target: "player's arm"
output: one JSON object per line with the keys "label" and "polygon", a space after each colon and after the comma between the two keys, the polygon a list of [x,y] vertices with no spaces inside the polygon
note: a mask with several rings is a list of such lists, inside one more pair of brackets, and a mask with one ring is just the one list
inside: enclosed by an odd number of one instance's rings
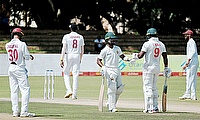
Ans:
{"label": "player's arm", "polygon": [[130,64],[134,64],[136,61],[136,59],[132,58],[130,58],[126,56],[123,54],[121,54],[120,57],[122,60],[130,62]]}
{"label": "player's arm", "polygon": [[121,54],[120,57],[122,60],[127,61],[131,61],[132,59],[128,57],[123,54]]}
{"label": "player's arm", "polygon": [[134,53],[132,54],[132,58],[136,60],[143,58],[143,56],[144,56],[146,52],[145,51],[141,51],[138,53]]}
{"label": "player's arm", "polygon": [[102,59],[98,58],[97,59],[97,63],[100,67],[104,66],[102,62]]}
{"label": "player's arm", "polygon": [[34,59],[33,55],[30,54],[28,48],[26,44],[24,43],[23,47],[24,45],[23,49],[24,48],[23,52],[24,50],[24,56],[25,60],[33,60]]}
{"label": "player's arm", "polygon": [[186,63],[183,67],[182,69],[184,70],[188,67],[191,60],[192,59],[188,59]]}
{"label": "player's arm", "polygon": [[132,57],[136,59],[140,59],[143,58],[147,51],[149,47],[148,48],[149,44],[150,43],[146,42],[142,45],[141,51],[140,52],[135,54],[136,55],[132,55]]}
{"label": "player's arm", "polygon": [[64,63],[63,59],[66,51],[66,44],[63,44],[61,52],[60,65],[63,69]]}
{"label": "player's arm", "polygon": [[106,69],[103,63],[101,58],[97,58],[97,63],[101,68],[100,72],[104,77],[105,73],[105,69]]}
{"label": "player's arm", "polygon": [[168,69],[168,59],[167,54],[168,53],[164,52],[162,54],[164,65],[165,66],[164,69],[164,75],[162,76],[166,76],[168,79],[171,75],[172,71],[169,67]]}
{"label": "player's arm", "polygon": [[167,54],[168,53],[164,52],[162,54],[164,65],[166,67],[168,67],[168,61]]}
{"label": "player's arm", "polygon": [[81,46],[81,50],[80,57],[80,62],[81,62],[83,54],[84,54],[84,46]]}
{"label": "player's arm", "polygon": [[144,58],[142,57],[144,56],[146,52],[144,51],[140,51],[137,55],[138,59]]}

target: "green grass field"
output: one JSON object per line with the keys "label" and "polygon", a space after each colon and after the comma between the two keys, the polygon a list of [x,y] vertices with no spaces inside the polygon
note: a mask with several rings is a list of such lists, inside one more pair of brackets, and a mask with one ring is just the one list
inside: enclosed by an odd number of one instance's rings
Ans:
{"label": "green grass field", "polygon": [[[120,108],[120,111],[118,113],[100,112],[98,111],[97,106],[82,105],[78,105],[47,103],[41,103],[31,102],[29,105],[29,111],[36,113],[36,116],[50,118],[73,120],[100,120],[104,119],[123,120],[121,119],[128,120],[144,119],[153,120],[195,120],[200,120],[200,114],[196,113],[171,111],[165,113],[147,114],[142,113],[143,108],[139,109],[133,108]],[[98,98],[101,81],[101,76],[80,76],[79,78],[78,99],[90,99],[97,100]],[[143,101],[142,80],[141,76],[123,76],[122,78],[125,85],[124,91],[120,97],[119,101],[122,100],[132,101],[136,100],[139,101]],[[191,104],[200,105],[199,100],[195,101],[181,101],[177,98],[184,93],[185,89],[185,76],[182,77],[172,77],[168,79],[168,91],[167,95],[168,102],[181,103]],[[43,99],[43,89],[44,77],[29,76],[29,81],[31,88],[31,94],[30,98],[38,98]],[[10,98],[9,80],[7,76],[1,76],[0,79],[1,84],[0,85],[0,98]],[[56,75],[55,80],[55,98],[62,98],[65,94],[65,88],[62,76],[57,77]],[[11,110],[11,105],[10,101],[0,101],[0,113],[8,113],[11,115],[12,111]],[[159,95],[161,95],[164,82],[164,77],[160,76],[157,84]],[[200,97],[199,79],[198,77],[197,84],[197,97]],[[191,107],[187,109],[192,109]]]}

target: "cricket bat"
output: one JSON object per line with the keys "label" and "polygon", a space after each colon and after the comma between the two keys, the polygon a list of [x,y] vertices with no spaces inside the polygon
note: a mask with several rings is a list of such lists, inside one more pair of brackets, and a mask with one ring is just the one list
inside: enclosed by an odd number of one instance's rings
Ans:
{"label": "cricket bat", "polygon": [[163,88],[162,99],[162,111],[165,112],[166,112],[167,96],[167,86],[168,88],[167,83],[167,77],[165,75],[165,80]]}
{"label": "cricket bat", "polygon": [[104,87],[105,89],[104,82],[104,76],[102,76],[102,81],[100,89],[99,98],[99,102],[98,100],[99,104],[98,107],[99,111],[103,112],[103,106],[104,92]]}

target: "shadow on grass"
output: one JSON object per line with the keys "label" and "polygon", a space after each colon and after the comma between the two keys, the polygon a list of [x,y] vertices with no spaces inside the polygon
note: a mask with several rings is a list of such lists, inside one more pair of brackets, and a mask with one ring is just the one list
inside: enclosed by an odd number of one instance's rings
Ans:
{"label": "shadow on grass", "polygon": [[46,114],[40,114],[35,116],[36,117],[63,117],[65,115],[59,114],[50,114],[52,115]]}
{"label": "shadow on grass", "polygon": [[[145,114],[181,114],[185,113],[189,114],[191,112],[165,112],[159,111],[161,112],[153,113],[143,113]],[[131,114],[131,112],[138,113],[142,113],[144,112],[141,110],[122,110],[118,112],[126,112],[126,113],[130,112]]]}
{"label": "shadow on grass", "polygon": [[118,112],[142,112],[142,110],[121,110]]}

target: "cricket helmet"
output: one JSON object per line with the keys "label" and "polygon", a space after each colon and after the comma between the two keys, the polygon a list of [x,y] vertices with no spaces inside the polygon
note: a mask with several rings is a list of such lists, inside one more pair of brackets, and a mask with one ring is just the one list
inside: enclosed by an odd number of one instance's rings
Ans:
{"label": "cricket helmet", "polygon": [[106,43],[109,44],[109,45],[112,49],[113,47],[116,43],[116,41],[118,37],[116,36],[115,35],[113,32],[108,32],[105,36]]}
{"label": "cricket helmet", "polygon": [[112,32],[107,32],[104,38],[106,39],[104,40],[112,39],[116,39],[118,37]]}
{"label": "cricket helmet", "polygon": [[12,31],[11,36],[13,39],[14,35],[18,35],[20,38],[21,40],[21,37],[25,34],[23,33],[21,28],[14,28]]}
{"label": "cricket helmet", "polygon": [[193,35],[193,31],[192,30],[188,30],[183,33],[185,35]]}
{"label": "cricket helmet", "polygon": [[149,30],[148,28],[146,35],[149,36],[153,35],[157,35],[157,30],[154,28],[150,28]]}

